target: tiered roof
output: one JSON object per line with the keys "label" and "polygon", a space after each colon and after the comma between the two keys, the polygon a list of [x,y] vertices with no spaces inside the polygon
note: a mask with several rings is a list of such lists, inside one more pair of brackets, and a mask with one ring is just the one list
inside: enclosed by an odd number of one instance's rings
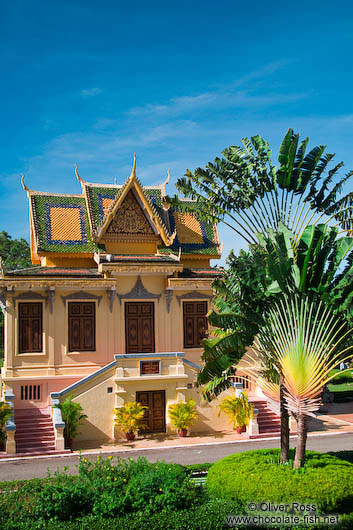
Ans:
{"label": "tiered roof", "polygon": [[145,214],[163,241],[158,248],[158,254],[171,255],[185,254],[219,257],[221,252],[216,226],[200,220],[191,211],[197,211],[197,202],[187,201],[187,212],[166,206],[163,202],[167,182],[159,186],[142,186],[136,175],[136,161],[130,176],[123,185],[108,185],[85,182],[75,170],[82,187],[82,194],[55,194],[29,190],[23,183],[23,187],[27,192],[30,202],[32,240],[35,254],[58,253],[69,255],[79,254],[87,256],[106,251],[101,239],[107,227],[129,190],[133,190],[138,200],[143,203]]}

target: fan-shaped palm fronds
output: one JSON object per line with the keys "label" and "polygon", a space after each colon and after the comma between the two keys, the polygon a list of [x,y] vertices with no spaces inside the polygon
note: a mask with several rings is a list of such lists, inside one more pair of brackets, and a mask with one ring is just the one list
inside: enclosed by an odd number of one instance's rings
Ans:
{"label": "fan-shaped palm fronds", "polygon": [[346,323],[335,315],[332,311],[319,300],[313,297],[293,295],[291,297],[283,296],[269,312],[267,324],[261,328],[257,340],[257,349],[266,356],[270,351],[270,356],[274,361],[274,365],[283,379],[285,390],[284,395],[288,409],[298,418],[298,432],[299,436],[296,454],[296,467],[300,466],[304,460],[306,437],[306,416],[319,408],[321,391],[326,383],[332,378],[329,374],[339,361],[351,357],[352,345],[338,351],[340,346],[345,340],[350,331],[346,332]]}
{"label": "fan-shaped palm fronds", "polygon": [[[308,137],[299,144],[299,135],[289,129],[282,142],[278,158],[279,169],[272,164],[270,146],[260,135],[242,139],[242,146],[231,146],[222,152],[223,158],[217,157],[213,163],[208,163],[205,169],[198,168],[193,172],[188,170],[185,176],[177,181],[177,189],[187,197],[198,201],[199,215],[209,221],[221,221],[238,233],[249,243],[258,241],[258,234],[267,234],[270,229],[276,231],[280,222],[287,226],[295,235],[295,244],[299,241],[301,234],[309,224],[315,225],[321,222],[331,222],[346,231],[352,230],[353,220],[353,192],[341,196],[343,187],[352,176],[352,171],[337,180],[338,173],[343,164],[339,163],[326,173],[328,166],[335,155],[325,153],[326,146],[317,146],[306,152]],[[176,197],[170,201],[178,203],[178,207],[188,209],[187,204],[179,203]]]}

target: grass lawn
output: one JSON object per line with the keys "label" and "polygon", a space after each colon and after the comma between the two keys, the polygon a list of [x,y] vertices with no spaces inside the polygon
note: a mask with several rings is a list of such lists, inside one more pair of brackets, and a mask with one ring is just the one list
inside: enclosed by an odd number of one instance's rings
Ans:
{"label": "grass lawn", "polygon": [[334,395],[334,402],[340,402],[349,401],[353,399],[353,370],[343,371],[338,370],[340,369],[334,369],[329,375],[336,375],[327,386],[329,391]]}
{"label": "grass lawn", "polygon": [[334,393],[336,392],[340,392],[353,391],[353,381],[349,383],[331,384],[329,384],[328,387],[329,391]]}

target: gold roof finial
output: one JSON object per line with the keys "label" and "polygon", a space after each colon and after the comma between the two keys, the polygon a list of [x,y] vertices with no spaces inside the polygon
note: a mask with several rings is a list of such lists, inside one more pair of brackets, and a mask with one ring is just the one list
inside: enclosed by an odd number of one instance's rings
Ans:
{"label": "gold roof finial", "polygon": [[24,174],[21,174],[21,183],[24,190],[25,191],[28,193],[32,191],[32,190],[29,189],[26,185],[24,181]]}
{"label": "gold roof finial", "polygon": [[78,170],[78,166],[75,162],[74,168],[75,174],[77,178],[81,185],[82,189],[84,188],[85,180],[79,175]]}
{"label": "gold roof finial", "polygon": [[132,171],[130,177],[130,179],[132,179],[136,178],[136,153],[134,153],[133,166]]}
{"label": "gold roof finial", "polygon": [[166,194],[166,187],[168,184],[170,180],[170,169],[168,169],[167,176],[166,180],[162,183],[162,188],[161,186],[162,194],[162,198],[163,200]]}

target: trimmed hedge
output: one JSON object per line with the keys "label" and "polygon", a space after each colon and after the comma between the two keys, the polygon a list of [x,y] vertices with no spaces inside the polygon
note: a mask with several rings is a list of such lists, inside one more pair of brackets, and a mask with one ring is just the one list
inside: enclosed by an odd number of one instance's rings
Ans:
{"label": "trimmed hedge", "polygon": [[[244,507],[250,502],[259,503],[263,502],[284,503],[299,502],[316,504],[321,513],[337,512],[342,513],[350,513],[353,505],[353,464],[331,455],[307,451],[305,467],[296,471],[291,465],[279,464],[280,453],[278,449],[267,449],[240,453],[229,456],[217,462],[210,468],[206,483],[209,493],[213,496],[227,500],[240,502]],[[295,456],[292,450],[291,459]]]}
{"label": "trimmed hedge", "polygon": [[110,518],[88,516],[72,521],[38,521],[8,522],[1,526],[1,530],[148,530],[222,530],[224,527],[224,522],[227,515],[239,512],[240,508],[236,503],[225,501],[218,499],[214,499],[205,502],[202,506],[198,506],[187,510],[164,510],[159,513],[148,516],[142,513],[129,515],[124,517]]}

